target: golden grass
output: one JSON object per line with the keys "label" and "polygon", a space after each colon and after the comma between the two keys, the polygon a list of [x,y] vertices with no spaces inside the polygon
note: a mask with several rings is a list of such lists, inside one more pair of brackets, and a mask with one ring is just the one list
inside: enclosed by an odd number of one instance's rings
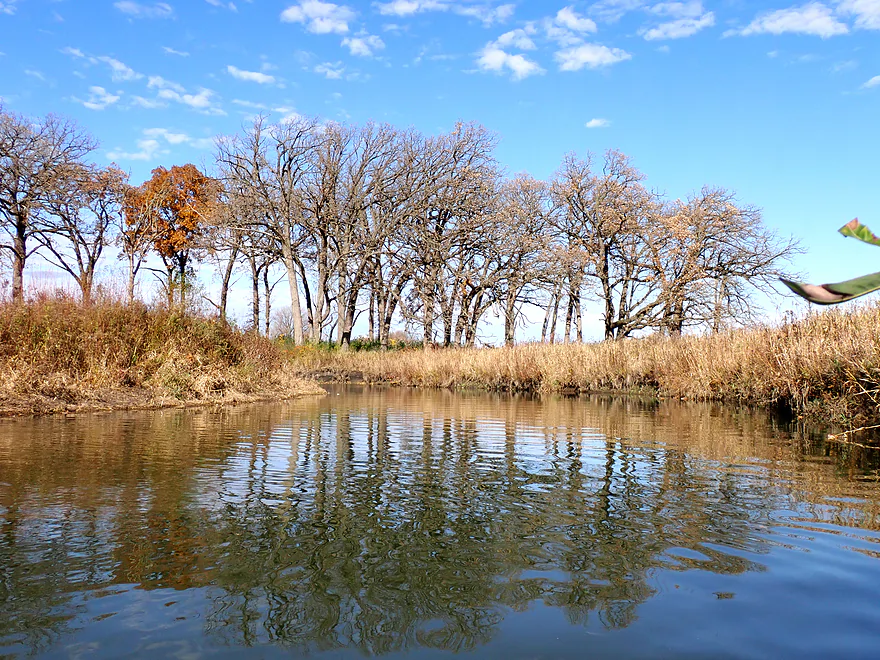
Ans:
{"label": "golden grass", "polygon": [[655,337],[589,344],[527,344],[509,348],[336,353],[304,348],[293,350],[301,374],[360,375],[367,381],[426,387],[482,387],[495,390],[556,392],[643,391],[697,400],[718,400],[789,407],[800,412],[819,412],[841,423],[880,418],[880,305],[847,310],[833,309],[784,326],[730,331],[712,335],[675,338]]}
{"label": "golden grass", "polygon": [[216,321],[112,301],[102,301],[87,307],[60,295],[24,304],[0,304],[0,414],[124,407],[149,407],[187,403],[216,403],[287,397],[316,392],[317,388],[297,375],[280,349],[270,340],[236,331]]}

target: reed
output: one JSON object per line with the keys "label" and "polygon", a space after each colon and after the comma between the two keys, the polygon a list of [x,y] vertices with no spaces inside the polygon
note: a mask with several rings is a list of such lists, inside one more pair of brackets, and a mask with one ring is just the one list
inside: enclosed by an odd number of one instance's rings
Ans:
{"label": "reed", "polygon": [[409,386],[454,388],[475,387],[504,391],[651,392],[662,396],[780,406],[802,413],[821,415],[834,423],[847,424],[880,417],[880,306],[874,305],[848,310],[834,309],[780,326],[737,330],[703,336],[653,337],[586,344],[526,344],[508,348],[410,350],[382,352],[326,352],[303,347],[292,351],[301,374],[325,374],[333,378],[360,377],[371,383],[383,382]]}
{"label": "reed", "polygon": [[0,303],[0,414],[33,413],[99,408],[144,407],[193,403],[246,401],[314,393],[318,388],[297,376],[281,349],[268,339],[235,330],[214,320],[105,298],[87,307],[64,294],[43,295],[25,304]]}

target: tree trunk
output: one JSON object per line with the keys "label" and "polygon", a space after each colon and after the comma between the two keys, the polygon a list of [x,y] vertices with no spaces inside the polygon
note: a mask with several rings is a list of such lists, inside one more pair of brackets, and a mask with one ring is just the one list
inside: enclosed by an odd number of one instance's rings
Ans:
{"label": "tree trunk", "polygon": [[570,342],[570,334],[573,317],[574,303],[570,293],[567,297],[565,328],[565,332],[563,342],[567,344]]}
{"label": "tree trunk", "polygon": [[129,265],[127,288],[128,303],[130,304],[134,303],[136,279],[137,273],[139,269],[139,265],[136,265],[136,258],[134,254],[128,255]]}
{"label": "tree trunk", "polygon": [[228,294],[235,263],[239,249],[236,245],[231,254],[229,260],[224,270],[221,284],[220,301],[218,309],[221,323],[226,324],[227,320],[227,314]]}
{"label": "tree trunk", "polygon": [[296,272],[296,265],[293,256],[292,248],[287,242],[283,246],[283,261],[286,269],[290,292],[292,317],[294,328],[294,335],[293,340],[295,345],[299,345],[303,343],[303,326]]}
{"label": "tree trunk", "polygon": [[260,309],[260,300],[259,281],[260,269],[256,262],[256,258],[252,256],[248,259],[251,270],[252,278],[252,299],[251,303],[252,309],[252,328],[255,333],[259,335]]}
{"label": "tree trunk", "polygon": [[92,295],[94,271],[93,268],[88,271],[81,274],[78,282],[80,286],[82,302],[83,306],[89,306],[92,301]]}
{"label": "tree trunk", "polygon": [[514,340],[516,320],[516,311],[515,307],[516,297],[512,291],[508,291],[505,307],[505,317],[504,336],[505,346],[514,346]]}
{"label": "tree trunk", "polygon": [[269,266],[267,263],[263,270],[264,296],[264,333],[266,337],[270,337],[271,292],[269,284]]}
{"label": "tree trunk", "polygon": [[27,256],[26,247],[26,230],[27,226],[26,221],[20,218],[16,218],[16,234],[13,241],[13,267],[12,296],[13,302],[23,302],[24,297],[23,292],[23,273]]}
{"label": "tree trunk", "polygon": [[552,313],[551,317],[550,328],[549,343],[554,345],[555,341],[555,336],[557,323],[559,300],[560,296],[558,292],[554,296],[552,308]]}

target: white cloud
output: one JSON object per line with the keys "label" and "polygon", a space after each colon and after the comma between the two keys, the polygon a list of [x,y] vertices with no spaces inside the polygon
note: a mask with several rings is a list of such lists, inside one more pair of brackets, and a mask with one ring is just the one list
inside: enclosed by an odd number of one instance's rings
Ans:
{"label": "white cloud", "polygon": [[494,7],[489,2],[477,3],[454,2],[451,0],[392,0],[388,2],[374,3],[380,14],[405,17],[424,12],[431,11],[451,12],[459,15],[478,19],[487,26],[508,20],[513,14],[515,10],[515,4],[504,4]]}
{"label": "white cloud", "polygon": [[108,56],[101,56],[90,59],[107,64],[111,70],[111,79],[115,82],[121,82],[130,81],[142,78],[142,74],[138,73],[120,61]]}
{"label": "white cloud", "polygon": [[715,17],[713,12],[709,12],[698,18],[682,18],[672,21],[663,23],[653,28],[645,30],[641,30],[640,33],[646,40],[654,40],[677,39],[691,36],[705,28],[715,25]]}
{"label": "white cloud", "polygon": [[494,7],[483,5],[466,6],[461,4],[452,4],[450,8],[452,12],[459,15],[478,19],[486,26],[490,26],[496,23],[502,23],[508,20],[513,14],[515,10],[515,5],[511,4],[505,4]]}
{"label": "white cloud", "polygon": [[204,114],[219,115],[226,115],[224,111],[215,104],[215,92],[206,88],[200,88],[197,94],[188,93],[182,85],[165,79],[160,76],[149,76],[148,81],[148,88],[157,89],[157,99],[150,105],[138,102],[143,107],[162,107],[156,104],[165,101],[173,101],[190,107]]}
{"label": "white cloud", "polygon": [[232,102],[233,104],[252,109],[267,110],[268,106],[262,103],[254,102],[238,99],[233,99]]}
{"label": "white cloud", "polygon": [[237,12],[237,6],[232,2],[225,2],[222,0],[206,0],[207,3],[213,6],[220,8],[225,8],[231,10],[229,11]]}
{"label": "white cloud", "polygon": [[183,57],[187,57],[191,54],[189,52],[181,51],[175,49],[167,46],[163,46],[162,49],[166,54],[175,55]]}
{"label": "white cloud", "polygon": [[846,15],[856,16],[855,27],[861,29],[880,30],[880,0],[844,0],[838,5],[838,10]]}
{"label": "white cloud", "polygon": [[701,0],[691,0],[686,2],[672,1],[674,2],[662,2],[650,7],[648,11],[661,16],[667,16],[673,18],[695,18],[699,17],[704,13]]}
{"label": "white cloud", "polygon": [[0,14],[4,14],[11,15],[15,13],[16,7],[16,0],[7,0],[3,1],[0,1]]}
{"label": "white cloud", "polygon": [[214,98],[215,94],[212,90],[205,88],[200,88],[197,94],[180,93],[172,89],[163,89],[158,92],[158,97],[162,99],[172,100],[208,114],[226,114],[214,105]]}
{"label": "white cloud", "polygon": [[601,45],[587,43],[559,51],[554,55],[561,71],[578,71],[585,67],[592,69],[600,68],[631,59],[631,55],[625,51],[617,48],[611,48]]}
{"label": "white cloud", "polygon": [[162,149],[159,141],[155,139],[142,139],[135,142],[139,151],[131,152],[127,152],[118,150],[109,152],[106,155],[109,160],[115,161],[136,160],[142,161],[153,160],[156,156],[170,153],[167,149]]}
{"label": "white cloud", "polygon": [[317,64],[314,68],[314,72],[323,75],[329,79],[341,79],[345,71],[342,62],[332,63],[328,62]]}
{"label": "white cloud", "polygon": [[597,31],[597,27],[595,22],[588,18],[580,16],[575,12],[572,6],[568,6],[558,11],[555,18],[555,23],[560,26],[575,32],[580,32],[593,33]]}
{"label": "white cloud", "polygon": [[640,9],[644,9],[647,3],[643,0],[602,0],[590,6],[590,13],[596,16],[601,20],[608,22],[615,22],[621,18],[628,12]]}
{"label": "white cloud", "polygon": [[150,99],[140,96],[132,96],[131,99],[134,104],[147,109],[165,108],[168,104],[163,101],[155,99]]}
{"label": "white cloud", "polygon": [[178,133],[172,132],[165,128],[150,128],[143,131],[143,135],[150,137],[162,137],[169,143],[175,145],[185,143],[187,143],[190,139],[188,135],[184,133]]}
{"label": "white cloud", "polygon": [[122,0],[113,4],[115,8],[121,12],[135,18],[171,18],[175,15],[173,9],[169,4],[161,2],[150,5],[141,4],[130,0]]}
{"label": "white cloud", "polygon": [[519,28],[502,34],[494,43],[500,47],[513,47],[522,50],[534,50],[536,47],[529,34],[534,34],[534,27],[528,26],[525,28]]}
{"label": "white cloud", "polygon": [[880,86],[880,75],[878,75],[873,77],[864,83],[861,87],[867,89]]}
{"label": "white cloud", "polygon": [[240,80],[254,82],[261,84],[274,84],[276,81],[275,77],[261,72],[248,71],[239,69],[231,65],[227,65],[227,72],[235,78]]}
{"label": "white cloud", "polygon": [[594,118],[585,123],[585,127],[589,129],[600,128],[604,128],[610,126],[610,121],[606,119],[602,118]]}
{"label": "white cloud", "polygon": [[29,69],[24,69],[24,73],[29,76],[37,79],[45,83],[46,79],[43,73],[37,70]]}
{"label": "white cloud", "polygon": [[170,89],[180,93],[184,93],[185,89],[182,85],[165,79],[160,76],[149,76],[148,81],[148,88],[165,89]]}
{"label": "white cloud", "polygon": [[81,58],[85,57],[84,53],[80,49],[71,47],[66,47],[61,49],[60,48],[60,52],[66,55],[73,56],[71,57]]}
{"label": "white cloud", "polygon": [[740,35],[745,36],[757,34],[772,34],[777,35],[786,33],[803,34],[827,38],[838,35],[845,34],[849,31],[847,26],[836,19],[829,8],[820,2],[811,2],[802,6],[761,13],[747,26],[741,30],[732,30],[725,32],[724,36]]}
{"label": "white cloud", "polygon": [[385,44],[380,37],[373,35],[364,35],[356,37],[342,39],[342,46],[347,47],[352,55],[366,57],[372,56],[376,50],[381,50],[385,48]]}
{"label": "white cloud", "polygon": [[102,110],[110,105],[114,104],[121,98],[120,93],[113,94],[109,92],[104,88],[100,86],[90,86],[88,99],[84,100],[73,97],[72,100],[81,104],[85,107],[92,110]]}
{"label": "white cloud", "polygon": [[500,73],[507,69],[511,71],[514,80],[521,80],[531,75],[541,74],[545,71],[535,62],[520,54],[510,54],[495,44],[490,42],[480,53],[477,64],[480,70]]}
{"label": "white cloud", "polygon": [[281,13],[281,20],[285,22],[304,23],[308,31],[317,34],[326,34],[330,33],[345,34],[349,29],[348,23],[355,18],[355,12],[348,7],[320,0],[299,0],[299,4],[290,6]]}
{"label": "white cloud", "polygon": [[380,14],[398,16],[404,17],[427,11],[444,11],[448,10],[449,6],[447,2],[436,0],[392,0],[391,2],[377,3],[376,6]]}
{"label": "white cloud", "polygon": [[139,151],[127,152],[119,150],[107,153],[107,157],[113,160],[152,160],[158,156],[171,153],[167,146],[178,146],[183,145],[198,149],[211,149],[214,144],[214,138],[194,138],[185,133],[157,127],[158,128],[149,128],[142,131],[143,138],[135,142]]}

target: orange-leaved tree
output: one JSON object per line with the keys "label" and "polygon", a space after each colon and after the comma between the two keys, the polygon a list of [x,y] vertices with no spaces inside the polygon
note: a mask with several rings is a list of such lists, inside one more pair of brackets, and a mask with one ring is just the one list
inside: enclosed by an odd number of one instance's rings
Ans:
{"label": "orange-leaved tree", "polygon": [[160,166],[153,170],[151,178],[129,194],[126,205],[127,221],[130,227],[144,222],[148,227],[154,248],[161,258],[165,267],[165,288],[169,306],[173,306],[176,298],[182,308],[186,302],[187,277],[193,252],[197,247],[205,224],[214,212],[218,195],[218,186],[215,180],[201,172],[195,165],[187,164],[169,169]]}

